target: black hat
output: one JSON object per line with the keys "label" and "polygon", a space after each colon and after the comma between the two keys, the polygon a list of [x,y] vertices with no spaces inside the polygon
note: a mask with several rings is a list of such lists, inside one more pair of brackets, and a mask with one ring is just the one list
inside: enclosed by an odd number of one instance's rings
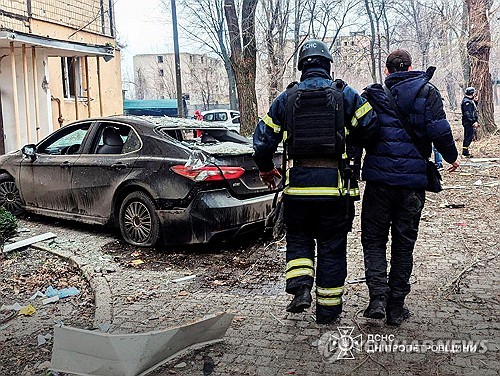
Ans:
{"label": "black hat", "polygon": [[405,70],[412,65],[412,59],[410,54],[408,51],[401,49],[397,49],[389,54],[386,61],[386,66],[390,71],[392,67],[393,68],[398,71]]}
{"label": "black hat", "polygon": [[309,40],[301,46],[299,53],[298,66],[298,70],[302,70],[304,60],[314,57],[318,57],[323,58],[333,63],[333,58],[329,51],[328,46],[323,42],[319,40]]}
{"label": "black hat", "polygon": [[474,95],[476,93],[476,89],[473,87],[467,87],[465,90],[465,95],[470,96]]}

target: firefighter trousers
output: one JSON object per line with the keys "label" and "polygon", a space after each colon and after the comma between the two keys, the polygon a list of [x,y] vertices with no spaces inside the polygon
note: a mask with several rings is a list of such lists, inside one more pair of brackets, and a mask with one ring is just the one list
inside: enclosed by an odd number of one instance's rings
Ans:
{"label": "firefighter trousers", "polygon": [[[425,191],[398,187],[394,187],[379,183],[367,182],[363,197],[361,220],[362,234],[361,238],[363,249],[366,279],[371,300],[377,296],[384,296],[395,302],[404,302],[405,297],[411,291],[409,282],[413,265],[413,250],[417,238],[420,219],[425,200]],[[391,231],[391,266],[388,279],[386,253],[389,231]]]}
{"label": "firefighter trousers", "polygon": [[[346,249],[347,245],[347,233],[351,230],[354,213],[354,204],[346,198],[340,198],[335,200],[296,199],[285,196],[284,201],[284,220],[286,227],[286,240],[287,244],[286,257],[286,291],[291,294],[295,294],[301,285],[306,285],[312,288],[316,276],[316,317],[326,319],[334,317],[342,312],[342,297],[344,290],[344,283],[347,273]],[[315,269],[315,248],[317,250],[316,265]]]}

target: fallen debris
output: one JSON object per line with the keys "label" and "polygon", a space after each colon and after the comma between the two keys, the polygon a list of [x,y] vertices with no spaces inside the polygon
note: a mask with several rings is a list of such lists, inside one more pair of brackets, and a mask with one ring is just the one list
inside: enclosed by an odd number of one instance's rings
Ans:
{"label": "fallen debris", "polygon": [[358,278],[350,280],[347,281],[347,284],[355,284],[362,283],[366,282],[366,278],[364,277],[360,278]]}
{"label": "fallen debris", "polygon": [[42,300],[42,304],[44,305],[57,302],[59,300],[59,296],[57,295],[50,297]]}
{"label": "fallen debris", "polygon": [[36,309],[30,304],[26,306],[19,310],[18,315],[31,316],[36,312]]}
{"label": "fallen debris", "polygon": [[50,369],[59,372],[90,375],[127,376],[144,375],[175,357],[179,356],[193,349],[222,341],[224,336],[232,321],[234,314],[223,314],[213,315],[191,324],[176,328],[139,334],[115,335],[67,327],[55,327],[54,332],[54,342]]}
{"label": "fallen debris", "polygon": [[44,295],[50,298],[56,296],[60,297],[58,298],[60,299],[65,298],[71,296],[78,295],[81,291],[74,287],[65,288],[60,290],[56,289],[55,289],[51,286],[49,286],[46,290]]}
{"label": "fallen debris", "polygon": [[138,266],[145,263],[144,262],[144,261],[140,259],[135,259],[137,260],[133,260],[129,263],[133,266]]}
{"label": "fallen debris", "polygon": [[37,342],[38,346],[40,346],[44,344],[53,337],[52,336],[49,332],[48,334],[44,335],[39,334],[37,337]]}
{"label": "fallen debris", "polygon": [[456,209],[459,208],[465,208],[465,204],[447,204],[442,207],[447,208]]}
{"label": "fallen debris", "polygon": [[189,275],[191,276],[187,276],[172,280],[171,282],[176,283],[177,283],[189,280],[196,278],[196,275]]}
{"label": "fallen debris", "polygon": [[5,245],[4,250],[3,248],[3,253],[5,253],[21,248],[26,247],[32,244],[42,241],[48,240],[56,237],[58,236],[51,232],[47,233],[28,238],[11,244]]}

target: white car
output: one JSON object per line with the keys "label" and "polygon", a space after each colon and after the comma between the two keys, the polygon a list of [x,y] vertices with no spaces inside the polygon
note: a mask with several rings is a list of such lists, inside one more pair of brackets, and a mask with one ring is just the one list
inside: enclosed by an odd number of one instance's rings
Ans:
{"label": "white car", "polygon": [[218,124],[224,125],[226,127],[230,130],[235,132],[239,134],[240,132],[240,112],[236,110],[218,109],[216,110],[202,111],[203,120],[209,122],[214,122]]}

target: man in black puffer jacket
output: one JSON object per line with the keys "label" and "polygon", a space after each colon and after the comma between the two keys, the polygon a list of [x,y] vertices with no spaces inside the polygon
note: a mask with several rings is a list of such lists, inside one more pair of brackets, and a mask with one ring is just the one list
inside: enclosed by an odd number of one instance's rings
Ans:
{"label": "man in black puffer jacket", "polygon": [[[370,296],[370,304],[364,313],[365,317],[381,319],[387,315],[387,324],[398,325],[409,316],[409,311],[404,305],[404,300],[410,290],[409,280],[412,272],[414,244],[417,238],[419,222],[425,199],[425,188],[427,184],[426,161],[420,155],[391,105],[383,87],[378,83],[366,88],[364,94],[376,112],[381,126],[378,142],[372,147],[367,148],[362,171],[362,176],[366,183],[363,199],[361,219],[362,235],[366,277]],[[440,93],[429,81],[436,68],[431,68],[426,72],[412,71],[411,55],[406,50],[396,50],[388,56],[386,64],[386,75],[385,86],[389,88],[402,114],[406,115],[426,158],[430,157],[433,144],[447,162],[453,165],[448,171],[454,171],[459,165],[458,154],[449,124],[446,118]],[[391,269],[387,280],[386,245],[390,229],[392,238],[391,251]]]}

